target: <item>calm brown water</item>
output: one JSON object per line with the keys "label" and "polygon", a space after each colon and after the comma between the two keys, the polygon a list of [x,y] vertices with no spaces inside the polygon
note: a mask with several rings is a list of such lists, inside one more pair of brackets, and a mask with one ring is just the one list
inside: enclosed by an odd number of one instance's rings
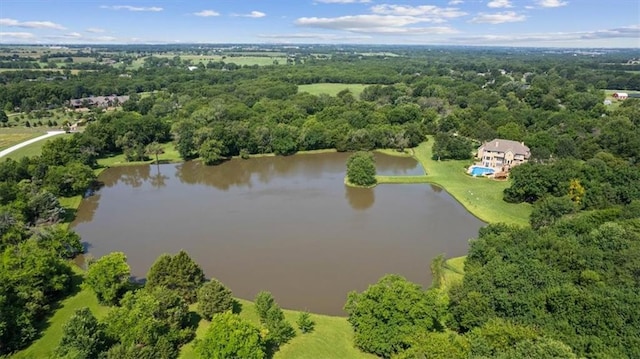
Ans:
{"label": "calm brown water", "polygon": [[[228,161],[218,166],[208,167],[196,162],[155,166],[116,167],[103,172],[99,178],[106,185],[93,196],[83,200],[73,226],[88,245],[89,251],[95,258],[114,251],[125,251],[134,276],[142,278],[159,255],[184,249],[204,268],[207,277],[216,277],[228,286],[237,297],[251,299],[261,290],[271,291],[280,305],[286,308],[307,310],[320,313],[342,315],[347,293],[352,290],[363,290],[387,273],[397,273],[425,286],[432,282],[429,267],[432,258],[441,253],[451,256],[465,255],[469,238],[474,238],[483,223],[471,215],[444,191],[425,184],[405,185],[380,185],[373,189],[358,189],[346,187],[343,182],[347,153],[330,153]],[[376,155],[378,174],[422,174],[423,170],[413,159]]]}

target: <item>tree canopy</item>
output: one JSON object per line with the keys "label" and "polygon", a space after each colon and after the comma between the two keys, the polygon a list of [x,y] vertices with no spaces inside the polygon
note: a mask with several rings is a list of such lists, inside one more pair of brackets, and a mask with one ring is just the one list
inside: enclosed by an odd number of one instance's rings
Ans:
{"label": "tree canopy", "polygon": [[360,186],[369,186],[374,185],[377,181],[375,176],[376,174],[375,161],[372,154],[367,152],[358,152],[350,156],[347,162],[347,178],[350,183]]}
{"label": "tree canopy", "polygon": [[102,257],[93,263],[90,263],[87,272],[85,282],[95,293],[99,301],[108,304],[117,304],[120,298],[129,287],[130,268],[126,261],[126,257],[124,253],[120,252],[113,252]]}

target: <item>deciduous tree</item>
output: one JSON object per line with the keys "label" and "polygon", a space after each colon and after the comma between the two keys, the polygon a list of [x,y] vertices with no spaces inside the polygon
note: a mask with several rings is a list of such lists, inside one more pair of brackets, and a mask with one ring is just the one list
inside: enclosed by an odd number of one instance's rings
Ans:
{"label": "deciduous tree", "polygon": [[350,156],[347,162],[347,178],[349,182],[359,186],[371,186],[377,182],[375,177],[376,173],[375,162],[372,154],[365,152],[358,152]]}
{"label": "deciduous tree", "polygon": [[202,340],[195,341],[195,351],[199,358],[206,359],[224,359],[233,358],[262,359],[266,357],[264,344],[260,335],[260,331],[238,316],[229,312],[214,315],[210,326]]}
{"label": "deciduous tree", "polygon": [[205,282],[204,274],[200,266],[182,249],[180,252],[173,256],[166,254],[160,256],[152,266],[148,272],[146,286],[150,288],[161,287],[165,287],[176,292],[189,303],[193,303],[196,298],[198,289]]}
{"label": "deciduous tree", "polygon": [[96,294],[100,302],[113,305],[117,303],[119,299],[129,286],[130,267],[127,263],[125,254],[121,252],[113,252],[102,257],[95,262],[90,264],[86,276],[85,282]]}

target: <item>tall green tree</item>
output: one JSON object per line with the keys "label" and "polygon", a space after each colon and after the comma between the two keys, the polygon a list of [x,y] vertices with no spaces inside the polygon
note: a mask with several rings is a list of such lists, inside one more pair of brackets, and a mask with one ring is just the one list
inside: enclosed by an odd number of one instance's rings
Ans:
{"label": "tall green tree", "polygon": [[153,155],[155,158],[155,163],[159,165],[159,161],[158,157],[159,155],[164,153],[164,149],[160,143],[156,142],[152,142],[146,146],[145,153],[149,155]]}
{"label": "tall green tree", "polygon": [[214,314],[220,313],[231,310],[233,308],[234,300],[232,296],[232,292],[216,279],[214,279],[204,284],[198,291],[197,299],[198,305],[198,313],[204,318],[210,321]]}
{"label": "tall green tree", "polygon": [[146,286],[149,288],[164,287],[177,293],[189,303],[193,303],[196,298],[198,289],[204,282],[205,278],[201,267],[190,257],[186,251],[182,250],[175,255],[163,254],[154,263],[148,272]]}
{"label": "tall green tree", "polygon": [[149,347],[152,357],[167,357],[164,353],[169,353],[171,357],[177,357],[178,347],[192,339],[195,333],[193,328],[189,324],[189,311],[187,303],[176,293],[165,288],[157,288],[151,289],[146,288],[133,292],[127,292],[122,299],[120,306],[112,309],[104,320],[107,335],[116,340],[126,348],[135,347]]}
{"label": "tall green tree", "polygon": [[422,290],[419,286],[398,275],[387,275],[361,293],[350,292],[344,308],[348,315],[348,320],[354,330],[354,342],[357,347],[366,352],[387,358],[409,347],[409,339],[411,335],[420,330],[435,331],[441,327],[439,315],[441,309],[437,308],[435,293]]}
{"label": "tall green tree", "polygon": [[238,316],[230,312],[215,314],[209,327],[202,340],[196,340],[195,347],[195,351],[198,357],[204,359],[224,359],[233,358],[262,359],[266,357],[264,343],[261,338],[259,330]]}
{"label": "tall green tree", "polygon": [[120,252],[113,252],[102,257],[89,265],[86,277],[85,282],[96,294],[99,302],[112,305],[117,303],[120,298],[129,287],[130,268],[126,261],[126,257],[124,253]]}
{"label": "tall green tree", "polygon": [[84,307],[75,311],[64,326],[61,340],[55,350],[56,357],[61,358],[87,359],[98,358],[108,349],[108,341],[104,331],[104,325],[100,324],[88,307]]}
{"label": "tall green tree", "polygon": [[221,154],[222,152],[222,143],[217,140],[210,139],[205,141],[199,148],[198,152],[204,164],[209,165],[213,165],[219,163],[223,158]]}
{"label": "tall green tree", "polygon": [[369,186],[374,185],[377,181],[375,177],[376,174],[375,161],[372,154],[367,152],[357,152],[348,158],[347,163],[347,178],[349,182],[359,186]]}
{"label": "tall green tree", "polygon": [[259,292],[254,301],[256,306],[256,310],[260,319],[260,322],[267,331],[267,341],[271,349],[272,350],[287,342],[295,336],[295,331],[291,324],[286,321],[283,311],[275,301],[270,292],[263,291]]}

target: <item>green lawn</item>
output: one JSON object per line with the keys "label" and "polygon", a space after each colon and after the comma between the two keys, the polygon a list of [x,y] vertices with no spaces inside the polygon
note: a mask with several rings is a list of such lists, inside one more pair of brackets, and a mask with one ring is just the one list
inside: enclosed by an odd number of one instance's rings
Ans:
{"label": "green lawn", "polygon": [[[62,337],[62,330],[63,326],[77,309],[84,307],[88,307],[98,319],[103,318],[107,313],[110,308],[99,304],[95,295],[91,290],[82,288],[79,292],[63,300],[56,311],[46,322],[46,329],[41,337],[28,347],[12,356],[13,359],[42,358],[49,358]],[[82,274],[80,269],[75,267],[78,275]]]}
{"label": "green lawn", "polygon": [[[297,336],[284,346],[275,354],[274,359],[281,359],[298,358],[302,359],[333,358],[357,359],[362,358],[377,358],[374,356],[363,353],[353,346],[353,332],[345,317],[339,317],[311,314],[311,318],[315,323],[315,328],[313,332],[304,335],[297,330]],[[79,292],[63,300],[57,310],[46,322],[46,329],[41,337],[27,348],[13,355],[12,359],[43,358],[49,358],[61,338],[63,326],[77,309],[88,306],[98,319],[104,318],[109,311],[109,307],[100,305],[97,300],[95,295],[90,289],[82,288]],[[260,323],[253,303],[246,300],[238,299],[242,306],[240,316],[259,327]],[[180,358],[187,359],[196,357],[193,348],[193,343],[189,343],[182,348]],[[196,338],[202,337],[208,328],[209,321],[201,320],[196,331]],[[286,319],[294,326],[300,312],[288,310],[284,310]],[[82,275],[81,270],[77,269],[78,274]],[[191,305],[192,311],[197,306]]]}
{"label": "green lawn", "polygon": [[503,201],[503,190],[511,185],[509,181],[497,181],[487,178],[473,177],[466,174],[466,168],[470,165],[470,161],[457,161],[451,160],[443,161],[431,160],[432,153],[433,137],[428,142],[424,142],[414,149],[414,157],[424,166],[427,176],[428,182],[441,186],[459,202],[471,213],[485,222],[492,223],[502,222],[506,223],[527,226],[531,209],[531,205],[525,203],[513,204]]}
{"label": "green lawn", "polygon": [[7,148],[25,141],[45,134],[47,131],[20,131],[23,129],[15,129],[4,129],[0,130],[0,150],[3,150]]}
{"label": "green lawn", "polygon": [[[149,160],[145,161],[141,161],[127,162],[124,154],[119,154],[103,158],[98,159],[98,164],[101,168],[97,171],[99,172],[102,170],[112,166],[122,166],[131,165],[148,164],[155,163],[155,156],[151,155]],[[165,153],[158,155],[158,161],[161,163],[171,163],[178,162],[182,161],[173,143],[166,143],[162,145]]]}
{"label": "green lawn", "polygon": [[[511,185],[509,181],[497,181],[487,178],[473,177],[466,174],[466,168],[472,163],[468,161],[439,161],[431,159],[432,153],[433,139],[431,136],[428,142],[424,142],[412,150],[413,157],[421,163],[427,175],[399,176],[376,176],[378,184],[393,184],[430,183],[442,187],[467,209],[471,213],[483,221],[490,223],[504,222],[509,224],[528,225],[528,220],[531,210],[531,206],[525,203],[519,204],[511,204],[503,201],[503,190]],[[410,156],[410,154],[398,152],[391,149],[377,151],[385,154],[397,156]]]}
{"label": "green lawn", "polygon": [[[50,137],[40,141],[38,141],[8,154],[0,159],[1,160],[5,159],[10,158],[14,160],[18,160],[26,156],[30,157],[34,156],[38,156],[42,153],[42,148],[47,141],[53,138],[56,138],[61,135],[57,135],[59,136]],[[62,136],[70,136],[70,134],[62,134]]]}
{"label": "green lawn", "polygon": [[[374,356],[363,353],[353,346],[353,332],[345,317],[339,317],[311,314],[311,318],[315,323],[315,328],[313,332],[304,335],[298,331],[295,323],[300,312],[288,310],[284,310],[286,319],[296,328],[297,336],[288,343],[281,347],[279,351],[274,355],[274,359],[293,359],[352,358],[377,358]],[[253,302],[239,299],[243,309],[239,315],[259,327],[259,320]],[[195,354],[192,345],[189,344],[182,348],[180,358],[184,359],[195,358]],[[202,320],[199,325],[196,337],[200,337],[205,334],[209,324],[207,321]]]}
{"label": "green lawn", "polygon": [[298,92],[307,92],[313,95],[317,95],[324,94],[332,96],[336,96],[340,91],[347,89],[351,91],[354,96],[358,99],[364,88],[369,85],[359,84],[353,84],[331,83],[317,83],[319,84],[299,85],[298,88]]}
{"label": "green lawn", "polygon": [[464,275],[464,262],[466,259],[466,256],[451,258],[446,260],[443,267],[442,287],[446,292],[450,289],[452,285],[462,282]]}

